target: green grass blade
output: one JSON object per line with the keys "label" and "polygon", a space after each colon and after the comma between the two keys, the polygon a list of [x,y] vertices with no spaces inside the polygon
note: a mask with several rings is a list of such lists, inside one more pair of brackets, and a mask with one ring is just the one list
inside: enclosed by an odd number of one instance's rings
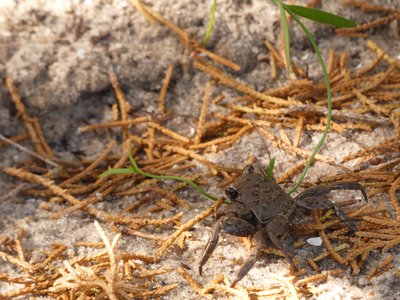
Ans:
{"label": "green grass blade", "polygon": [[273,157],[269,163],[266,174],[268,179],[273,179],[273,171],[275,164],[275,157]]}
{"label": "green grass blade", "polygon": [[103,177],[111,175],[122,174],[130,174],[134,173],[134,170],[131,168],[113,168],[115,169],[110,169],[106,171],[99,175],[99,177]]}
{"label": "green grass blade", "polygon": [[326,138],[330,128],[332,116],[332,101],[330,81],[322,56],[318,47],[313,37],[307,28],[302,22],[296,14],[291,11],[290,7],[284,7],[287,11],[292,17],[301,27],[307,36],[311,43],[315,52],[323,72],[324,78],[326,85],[328,105],[327,123],[322,136],[320,140],[315,148],[306,164],[304,169],[299,179],[289,193],[294,193],[301,184],[306,175],[308,170],[316,155],[319,150],[323,144]]}
{"label": "green grass blade", "polygon": [[192,181],[178,176],[174,176],[156,175],[148,173],[145,172],[140,169],[137,164],[133,157],[129,154],[129,158],[133,167],[134,171],[139,174],[143,175],[150,178],[162,179],[167,180],[175,180],[187,183],[197,190],[197,191],[210,199],[214,201],[218,200],[218,199],[210,194],[209,194],[203,189]]}
{"label": "green grass blade", "polygon": [[157,175],[148,173],[141,170],[132,156],[133,155],[129,155],[129,159],[131,163],[132,167],[130,168],[119,168],[111,169],[101,174],[100,177],[109,176],[107,175],[124,174],[130,174],[135,173],[151,178],[166,180],[175,180],[187,183],[188,184],[194,188],[200,193],[210,199],[214,201],[218,200],[219,199],[215,197],[207,192],[191,180],[176,176]]}
{"label": "green grass blade", "polygon": [[353,27],[357,26],[357,23],[353,21],[348,19],[328,12],[313,8],[303,7],[305,6],[290,5],[282,4],[287,11],[288,7],[292,13],[305,18],[324,24],[331,25],[338,27]]}
{"label": "green grass blade", "polygon": [[285,9],[284,4],[279,1],[277,4],[279,8],[280,12],[281,25],[282,29],[284,42],[285,54],[287,69],[288,74],[290,74],[291,64],[290,42],[290,39],[289,28]]}
{"label": "green grass blade", "polygon": [[212,31],[215,18],[215,14],[217,5],[217,1],[215,0],[213,0],[213,4],[211,10],[211,14],[207,29],[205,36],[201,44],[204,48],[207,45],[209,40],[211,36]]}

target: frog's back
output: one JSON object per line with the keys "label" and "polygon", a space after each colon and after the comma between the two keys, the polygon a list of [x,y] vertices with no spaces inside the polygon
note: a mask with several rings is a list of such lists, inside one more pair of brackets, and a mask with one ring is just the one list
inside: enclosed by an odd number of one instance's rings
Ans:
{"label": "frog's back", "polygon": [[239,194],[238,201],[246,205],[250,208],[261,223],[266,223],[273,218],[280,215],[290,215],[294,209],[295,204],[291,197],[274,181],[276,180],[266,178],[260,174],[248,174],[244,176],[242,175],[237,181],[234,186],[238,190]]}

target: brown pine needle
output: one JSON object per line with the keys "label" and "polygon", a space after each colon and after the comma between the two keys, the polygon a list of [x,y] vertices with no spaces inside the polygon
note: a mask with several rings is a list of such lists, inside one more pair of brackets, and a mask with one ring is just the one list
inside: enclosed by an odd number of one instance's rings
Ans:
{"label": "brown pine needle", "polygon": [[179,266],[177,269],[177,272],[181,275],[188,285],[192,287],[195,291],[197,294],[202,295],[202,286],[194,279],[193,278],[183,267]]}
{"label": "brown pine needle", "polygon": [[224,202],[225,200],[222,198],[217,201],[209,208],[198,215],[194,218],[181,225],[161,246],[157,251],[156,254],[156,258],[159,259],[172,244],[181,234],[189,229],[206,218],[211,214],[217,210]]}
{"label": "brown pine needle", "polygon": [[271,70],[271,77],[272,79],[276,79],[277,75],[277,71],[276,60],[272,53],[269,54],[269,55]]}
{"label": "brown pine needle", "polygon": [[34,268],[35,267],[31,264],[25,261],[18,258],[16,258],[4,252],[0,251],[0,258],[11,263],[20,268],[24,271],[27,272],[32,271]]}
{"label": "brown pine needle", "polygon": [[33,117],[32,120],[33,128],[34,126],[36,133],[37,131],[38,138],[43,149],[49,158],[53,159],[54,157],[54,155],[45,138],[39,121],[36,117]]}
{"label": "brown pine needle", "polygon": [[283,69],[287,68],[284,60],[276,48],[268,41],[264,41],[264,45],[267,47],[270,52],[270,54],[274,59],[274,60],[279,67]]}
{"label": "brown pine needle", "polygon": [[53,219],[57,219],[65,215],[70,214],[76,211],[84,209],[86,207],[99,201],[104,197],[111,193],[114,189],[116,187],[112,185],[116,182],[115,181],[101,187],[97,191],[90,195],[85,199],[74,205],[58,212],[53,214],[52,214],[51,218]]}
{"label": "brown pine needle", "polygon": [[83,170],[72,177],[66,180],[60,184],[60,187],[64,187],[81,179],[93,171],[99,164],[103,162],[110,153],[112,149],[116,144],[116,142],[115,141],[111,141],[101,155],[95,160],[87,167]]}
{"label": "brown pine needle", "polygon": [[[121,121],[123,122],[127,121],[127,116],[130,105],[125,96],[123,92],[120,84],[117,77],[116,73],[111,69],[110,68],[109,74],[109,78],[113,87],[115,93],[117,98],[121,115]],[[127,130],[126,126],[122,126],[122,145],[123,143],[122,151],[125,151],[127,147],[126,146],[126,142],[128,138]]]}
{"label": "brown pine needle", "polygon": [[53,261],[58,258],[60,258],[60,254],[64,252],[67,248],[67,246],[65,245],[57,245],[57,248],[43,261],[34,265],[34,269],[37,270],[45,268],[48,265]]}
{"label": "brown pine needle", "polygon": [[360,37],[365,37],[369,35],[365,33],[362,33],[362,31],[366,31],[373,28],[380,27],[393,21],[393,20],[400,19],[400,15],[398,16],[394,15],[390,15],[384,17],[373,20],[373,21],[350,28],[340,28],[336,29],[336,32],[341,35],[347,36]]}
{"label": "brown pine needle", "polygon": [[400,221],[400,210],[399,203],[400,199],[397,199],[396,195],[396,191],[400,188],[400,176],[398,176],[398,178],[393,182],[392,183],[389,190],[389,197],[393,207],[396,213],[396,217],[397,221]]}
{"label": "brown pine needle", "polygon": [[214,278],[211,281],[205,285],[201,292],[204,295],[210,293],[215,285],[223,283],[224,279],[225,279],[223,274],[219,274]]}
{"label": "brown pine needle", "polygon": [[160,287],[150,291],[146,291],[138,293],[137,296],[136,296],[132,298],[145,297],[151,297],[162,296],[175,289],[179,286],[177,283],[173,283],[175,284],[171,284]]}
{"label": "brown pine needle", "polygon": [[15,245],[16,251],[18,254],[18,258],[22,261],[26,261],[25,256],[25,254],[22,245],[22,240],[25,234],[25,232],[24,230],[20,228],[18,231],[18,235],[16,239],[15,240]]}
{"label": "brown pine needle", "polygon": [[107,215],[105,218],[110,222],[114,222],[118,224],[122,224],[128,226],[134,230],[136,230],[142,227],[149,226],[158,226],[168,224],[175,224],[179,223],[179,221],[183,214],[183,212],[180,212],[175,215],[171,217],[168,218],[156,219],[140,217],[127,217],[123,215],[118,217]]}
{"label": "brown pine needle", "polygon": [[145,149],[146,154],[149,160],[154,160],[154,156],[155,140],[155,128],[151,126],[149,127],[148,128],[148,144],[146,148]]}
{"label": "brown pine needle", "polygon": [[371,64],[366,65],[358,70],[356,74],[357,77],[360,77],[371,71],[382,61],[385,54],[386,53],[381,53],[381,54],[377,56],[377,58],[370,63]]}
{"label": "brown pine needle", "polygon": [[301,139],[301,135],[303,130],[304,124],[304,120],[305,118],[302,114],[300,117],[299,115],[298,123],[296,127],[294,141],[293,140],[293,145],[294,147],[298,147]]}
{"label": "brown pine needle", "polygon": [[323,281],[327,279],[328,275],[327,273],[323,274],[317,274],[313,276],[307,277],[308,278],[301,279],[296,282],[296,286],[300,286],[304,285],[318,281]]}
{"label": "brown pine needle", "polygon": [[343,0],[343,4],[351,6],[354,6],[361,9],[364,12],[370,12],[368,11],[375,12],[384,12],[390,14],[400,14],[400,10],[370,3],[364,1],[344,0]]}
{"label": "brown pine needle", "polygon": [[312,269],[317,272],[320,272],[321,270],[319,266],[317,264],[314,259],[309,258],[308,257],[307,262]]}
{"label": "brown pine needle", "polygon": [[165,150],[170,151],[189,157],[198,161],[204,164],[209,168],[210,168],[213,173],[215,173],[217,172],[216,167],[217,169],[217,165],[204,158],[204,157],[198,154],[193,151],[188,150],[181,147],[171,146],[164,146]]}
{"label": "brown pine needle", "polygon": [[165,105],[166,97],[169,85],[171,81],[174,69],[174,68],[173,64],[170,64],[167,69],[165,77],[162,88],[160,92],[158,103],[159,112],[162,114],[164,114],[166,113],[165,109]]}
{"label": "brown pine needle", "polygon": [[95,124],[79,127],[79,132],[84,132],[92,130],[96,130],[101,129],[119,127],[127,127],[131,125],[135,125],[148,122],[150,121],[148,117],[137,117],[139,118],[124,120],[126,121],[113,121],[105,123]]}
{"label": "brown pine needle", "polygon": [[149,125],[158,130],[162,133],[176,140],[185,144],[189,143],[190,142],[189,138],[188,138],[177,133],[169,129],[154,122],[150,122]]}
{"label": "brown pine needle", "polygon": [[173,193],[165,189],[161,188],[157,186],[153,186],[151,190],[165,197],[172,202],[185,207],[189,207],[190,208],[191,206],[187,201],[177,196]]}
{"label": "brown pine needle", "polygon": [[391,267],[393,267],[392,264],[394,257],[391,255],[387,255],[380,263],[370,270],[370,271],[367,276],[367,278],[369,281],[374,277],[386,271]]}
{"label": "brown pine needle", "polygon": [[193,150],[200,149],[208,148],[212,148],[218,145],[218,144],[222,144],[227,143],[232,144],[234,143],[247,133],[253,129],[253,125],[247,125],[249,126],[244,126],[236,133],[235,134],[219,138],[217,138],[208,142],[206,142],[199,144],[191,145],[189,148]]}
{"label": "brown pine needle", "polygon": [[12,101],[13,101],[17,111],[17,115],[19,115],[23,121],[26,128],[27,132],[36,151],[40,155],[46,157],[50,154],[42,147],[40,135],[37,131],[33,123],[33,119],[29,116],[26,110],[19,93],[11,77],[6,76],[5,81],[8,89],[11,95]]}
{"label": "brown pine needle", "polygon": [[[63,198],[73,205],[79,205],[81,201],[68,193],[68,191],[59,187],[51,180],[41,176],[25,171],[21,169],[17,169],[9,167],[3,169],[5,173],[10,175],[21,179],[26,181],[40,184],[46,187],[57,195]],[[105,214],[93,208],[86,208],[87,212],[88,212],[96,217],[104,218]]]}
{"label": "brown pine needle", "polygon": [[388,62],[390,65],[395,66],[398,68],[400,68],[400,61],[391,57],[375,43],[371,40],[368,40],[367,43],[368,48],[377,53],[378,57],[382,55],[384,60]]}
{"label": "brown pine needle", "polygon": [[5,143],[9,144],[30,155],[54,167],[58,167],[58,164],[49,159],[42,155],[32,151],[25,147],[4,136],[1,133],[0,136],[0,140],[1,140]]}
{"label": "brown pine needle", "polygon": [[329,55],[327,65],[327,73],[330,75],[332,75],[332,73],[335,67],[336,56],[334,51],[331,47],[329,50]]}
{"label": "brown pine needle", "polygon": [[215,62],[223,65],[235,71],[239,71],[241,68],[240,66],[233,62],[210,51],[202,47],[198,47],[197,46],[196,51],[203,53]]}
{"label": "brown pine needle", "polygon": [[304,160],[299,163],[296,164],[285,172],[285,173],[276,179],[277,184],[278,183],[282,183],[286,181],[290,178],[294,176],[294,175],[302,170],[306,163],[306,160]]}
{"label": "brown pine needle", "polygon": [[142,4],[140,0],[131,0],[131,1],[142,14],[146,16],[147,19],[152,20],[156,20],[160,23],[168,28],[172,31],[176,33],[183,44],[186,48],[190,48],[190,41],[186,33],[176,25],[159,14],[153,11],[148,7]]}
{"label": "brown pine needle", "polygon": [[100,249],[105,247],[104,243],[100,242],[95,243],[91,242],[77,242],[73,245],[75,245],[75,247],[83,247],[96,248]]}
{"label": "brown pine needle", "polygon": [[237,81],[233,78],[222,72],[222,71],[211,65],[203,62],[202,63],[195,61],[192,65],[197,69],[209,75],[213,78],[217,80],[222,84],[230,87],[236,90],[261,100],[274,104],[282,105],[283,106],[298,105],[302,104],[300,102],[293,100],[290,101],[283,99],[271,96],[257,91],[252,88]]}
{"label": "brown pine needle", "polygon": [[253,113],[263,115],[274,115],[279,116],[283,114],[284,113],[282,109],[266,109],[262,107],[255,105],[255,104],[250,107],[241,105],[229,104],[231,105],[227,105],[227,107],[233,110],[234,110],[247,113]]}
{"label": "brown pine needle", "polygon": [[[307,158],[311,155],[311,151],[308,151],[298,148],[286,143],[280,139],[276,137],[271,133],[265,129],[261,127],[260,126],[259,130],[261,134],[273,143],[279,148],[287,152],[288,154],[293,155],[299,155],[305,158]],[[315,157],[316,160],[320,160],[327,163],[333,164],[334,162],[333,160],[319,154],[318,153]]]}
{"label": "brown pine needle", "polygon": [[204,127],[209,101],[211,94],[212,83],[209,80],[206,84],[204,91],[203,102],[200,114],[198,121],[196,133],[195,137],[193,139],[193,143],[195,144],[199,144],[204,133]]}
{"label": "brown pine needle", "polygon": [[[341,264],[346,265],[348,264],[347,260],[345,259],[337,253],[332,245],[329,240],[324,230],[319,230],[319,234],[327,250],[331,257]],[[321,224],[318,214],[316,210],[313,210],[312,213],[314,221],[317,225],[320,224]]]}
{"label": "brown pine needle", "polygon": [[[349,249],[350,247],[350,245],[346,243],[345,243],[333,248],[334,252],[341,252]],[[329,251],[324,251],[324,252],[314,258],[313,259],[314,262],[316,262],[324,259],[330,256],[330,255]]]}
{"label": "brown pine needle", "polygon": [[[15,143],[18,143],[25,140],[25,139],[29,138],[29,135],[25,132],[26,133],[19,134],[15,136],[8,138],[7,139]],[[1,141],[3,142],[0,142],[0,148],[5,146],[10,145],[10,143],[5,141]],[[0,135],[2,138],[3,136],[4,135]]]}

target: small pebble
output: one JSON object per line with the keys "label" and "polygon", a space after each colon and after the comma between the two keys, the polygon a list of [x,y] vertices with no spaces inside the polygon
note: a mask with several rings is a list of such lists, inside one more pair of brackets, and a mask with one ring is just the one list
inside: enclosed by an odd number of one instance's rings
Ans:
{"label": "small pebble", "polygon": [[322,244],[322,239],[319,237],[315,237],[307,239],[307,243],[313,246],[321,246]]}

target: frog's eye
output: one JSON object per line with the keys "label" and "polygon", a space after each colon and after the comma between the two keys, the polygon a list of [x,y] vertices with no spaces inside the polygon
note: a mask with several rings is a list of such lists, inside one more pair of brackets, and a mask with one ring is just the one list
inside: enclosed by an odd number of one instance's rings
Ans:
{"label": "frog's eye", "polygon": [[243,174],[253,174],[254,170],[254,169],[253,165],[246,165],[243,170]]}
{"label": "frog's eye", "polygon": [[237,198],[238,194],[238,193],[237,189],[236,189],[232,187],[228,187],[225,189],[225,193],[231,200],[235,200]]}

